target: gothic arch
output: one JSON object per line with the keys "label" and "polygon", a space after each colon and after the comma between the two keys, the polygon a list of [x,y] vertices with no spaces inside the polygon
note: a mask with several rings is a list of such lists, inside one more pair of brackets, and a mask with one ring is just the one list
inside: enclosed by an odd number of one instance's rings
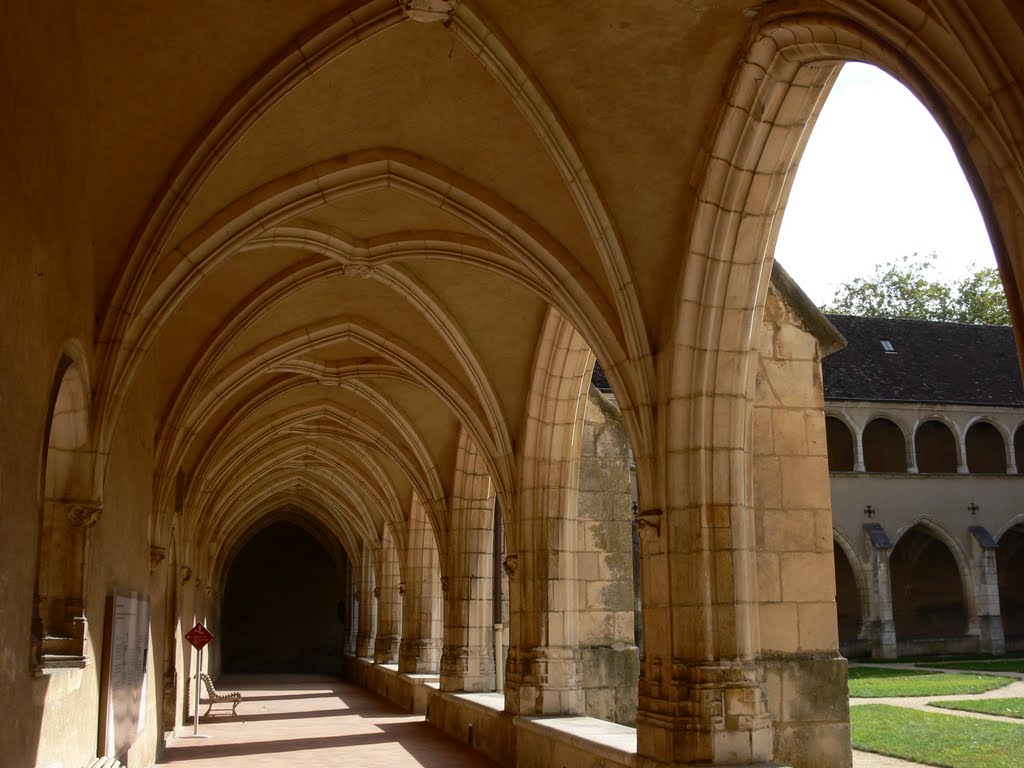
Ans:
{"label": "gothic arch", "polygon": [[[956,473],[960,462],[960,440],[959,431],[953,421],[941,416],[928,416],[917,421],[914,426],[913,437],[917,469],[922,472]],[[940,444],[948,437],[950,445],[944,447]],[[922,432],[923,429],[931,431],[930,435]],[[938,427],[929,427],[932,423]]]}
{"label": "gothic arch", "polygon": [[[834,411],[825,410],[825,422],[827,449],[830,471],[854,471],[857,464],[857,450],[858,432],[851,426],[851,422],[845,415]],[[844,434],[837,434],[837,429],[842,429]],[[846,447],[849,451],[849,457],[846,456]]]}
{"label": "gothic arch", "polygon": [[968,471],[972,473],[1005,474],[1009,465],[1008,456],[1010,442],[1012,438],[1005,426],[996,420],[981,416],[970,419],[964,430],[964,449],[967,461]]}
{"label": "gothic arch", "polygon": [[84,668],[88,662],[89,652],[86,607],[87,540],[89,531],[99,519],[103,506],[92,484],[92,467],[95,457],[92,448],[89,371],[83,345],[73,340],[66,343],[55,370],[46,422],[40,477],[41,497],[39,511],[35,589],[31,630],[31,664],[34,670]]}
{"label": "gothic arch", "polygon": [[[914,587],[904,587],[898,583],[898,567],[895,560],[901,541],[912,534],[929,538],[942,547],[944,552],[949,554],[956,566],[957,581],[962,597],[962,635],[970,631],[972,617],[977,616],[977,597],[975,593],[966,556],[959,542],[940,524],[925,516],[920,516],[899,530],[893,538],[893,546],[890,556],[890,572],[892,580],[893,606],[897,637],[910,635],[922,636],[926,629],[925,622],[915,622],[910,633],[905,627],[901,632],[898,597],[902,587],[905,591]],[[951,617],[936,616],[931,623],[939,634],[946,635],[954,634],[953,627],[961,620],[955,616]],[[940,568],[931,578],[923,592],[933,594],[941,590],[941,575],[946,570]],[[943,615],[955,610],[955,606],[948,610],[939,603],[937,611]],[[907,617],[905,613],[903,623],[907,625]],[[912,599],[909,607],[913,607]],[[946,603],[947,607],[954,604]],[[935,595],[940,598],[945,596]]]}
{"label": "gothic arch", "polygon": [[[870,597],[870,592],[863,564],[855,547],[843,531],[834,525],[833,530],[833,540],[837,555],[840,551],[845,558],[851,572],[856,592],[857,612],[855,616],[856,626],[853,637],[843,637],[843,618],[841,612],[839,617],[840,629],[840,641],[858,639],[864,623],[871,614]],[[836,597],[837,611],[841,611],[838,591]]]}
{"label": "gothic arch", "polygon": [[883,414],[872,415],[867,422],[861,435],[865,468],[866,472],[906,472],[908,468],[908,433],[900,421]]}

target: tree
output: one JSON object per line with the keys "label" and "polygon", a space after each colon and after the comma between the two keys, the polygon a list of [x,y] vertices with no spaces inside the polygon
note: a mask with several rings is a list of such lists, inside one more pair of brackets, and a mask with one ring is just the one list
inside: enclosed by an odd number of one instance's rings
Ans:
{"label": "tree", "polygon": [[976,269],[967,277],[949,284],[932,279],[931,272],[935,269],[936,253],[923,258],[915,254],[884,264],[876,265],[871,276],[855,278],[844,284],[835,292],[831,304],[821,308],[826,312],[864,316],[930,320],[995,325],[1010,325],[1009,311],[998,273],[994,267]]}

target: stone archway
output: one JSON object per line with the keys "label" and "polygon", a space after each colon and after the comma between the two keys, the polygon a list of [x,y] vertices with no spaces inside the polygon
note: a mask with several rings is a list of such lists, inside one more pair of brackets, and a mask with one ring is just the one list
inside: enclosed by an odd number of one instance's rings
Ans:
{"label": "stone archway", "polygon": [[1005,474],[1007,470],[1006,451],[1006,445],[1002,434],[998,428],[989,422],[979,421],[971,426],[966,433],[965,444],[968,469],[971,473],[990,474]]}
{"label": "stone archway", "polygon": [[825,423],[828,459],[830,472],[853,472],[855,467],[855,455],[853,435],[844,421],[834,416],[826,416]]}
{"label": "stone archway", "polygon": [[1019,521],[999,538],[999,547],[996,553],[1000,609],[1006,641],[1006,651],[1018,651],[1024,649],[1024,521]]}
{"label": "stone archway", "polygon": [[869,472],[906,472],[907,468],[905,439],[902,431],[896,423],[884,417],[879,417],[872,420],[865,428],[863,434],[864,457],[865,469]]}
{"label": "stone archway", "polygon": [[960,570],[956,559],[948,546],[923,525],[917,525],[902,536],[894,547],[890,556],[890,568],[892,588],[893,614],[898,641],[957,638],[965,636],[968,626],[968,613]]}
{"label": "stone archway", "polygon": [[958,466],[958,454],[956,438],[950,428],[944,423],[936,419],[931,419],[923,423],[917,428],[914,438],[918,471],[924,473],[956,473]]}
{"label": "stone archway", "polygon": [[343,595],[338,565],[315,537],[292,522],[277,522],[257,532],[241,547],[227,571],[222,610],[222,669],[231,672],[338,672],[342,629],[338,614],[338,604]]}
{"label": "stone archway", "polygon": [[863,620],[862,603],[862,595],[855,571],[856,567],[843,547],[835,540],[834,545],[834,554],[836,581],[836,607],[840,648],[848,655],[850,649],[858,641]]}

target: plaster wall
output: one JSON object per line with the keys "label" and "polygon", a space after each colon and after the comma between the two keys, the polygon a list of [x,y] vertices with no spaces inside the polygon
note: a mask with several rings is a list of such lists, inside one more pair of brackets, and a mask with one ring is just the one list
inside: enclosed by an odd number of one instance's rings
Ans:
{"label": "plaster wall", "polygon": [[[0,564],[0,722],[0,753],[10,765],[56,766],[96,753],[96,665],[33,678],[30,669],[30,637],[36,574],[46,422],[57,363],[68,341],[80,339],[86,364],[90,363],[93,315],[90,205],[93,171],[77,30],[65,4],[43,2],[6,7],[0,37],[0,72],[20,72],[19,78],[4,77],[0,98],[6,118],[0,125],[0,222],[5,238],[0,254],[4,277],[0,282],[0,407]],[[102,626],[102,619],[89,628],[94,639]]]}

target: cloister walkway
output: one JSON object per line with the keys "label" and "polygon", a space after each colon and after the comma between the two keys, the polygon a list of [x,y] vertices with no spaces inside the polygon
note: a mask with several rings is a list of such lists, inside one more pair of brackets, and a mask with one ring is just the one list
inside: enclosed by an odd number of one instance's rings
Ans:
{"label": "cloister walkway", "polygon": [[210,737],[201,739],[179,738],[168,748],[158,764],[188,768],[279,768],[285,766],[344,766],[348,768],[371,766],[441,768],[449,766],[494,767],[491,761],[427,725],[422,716],[405,714],[367,691],[336,678],[304,675],[267,675],[225,676],[218,680],[218,689],[226,691],[240,690],[244,695],[236,716],[215,707],[211,716],[201,718],[201,733]]}
{"label": "cloister walkway", "polygon": [[[372,766],[440,768],[450,766],[493,768],[495,763],[425,723],[422,716],[405,713],[364,689],[334,677],[309,675],[227,675],[217,682],[222,691],[241,690],[244,700],[233,717],[229,710],[215,708],[211,716],[201,718],[202,739],[177,738],[157,764],[188,768],[276,768],[299,765],[322,766],[343,765],[349,768]],[[1024,695],[1024,678],[1003,689],[982,694],[909,699],[853,699],[852,705],[875,702],[925,709],[931,699],[984,698]],[[879,755],[854,751],[854,768],[917,768],[917,764]],[[944,714],[984,718],[984,715],[943,710]],[[202,710],[207,709],[204,696]]]}

